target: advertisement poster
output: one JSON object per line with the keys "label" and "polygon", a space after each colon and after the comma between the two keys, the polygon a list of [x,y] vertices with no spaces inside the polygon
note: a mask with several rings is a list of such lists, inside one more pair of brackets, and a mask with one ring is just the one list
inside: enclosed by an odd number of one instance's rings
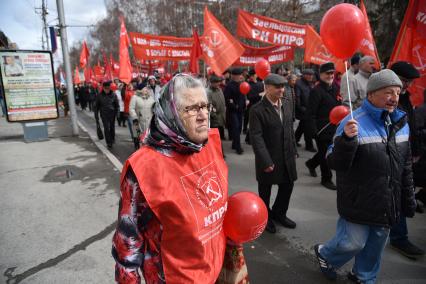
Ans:
{"label": "advertisement poster", "polygon": [[19,50],[15,51],[9,50],[0,50],[0,65],[1,83],[6,104],[7,112],[7,120],[10,122],[15,122],[54,119],[59,117],[57,105],[57,99],[55,93],[53,64],[52,60],[51,53],[47,51],[37,51]]}

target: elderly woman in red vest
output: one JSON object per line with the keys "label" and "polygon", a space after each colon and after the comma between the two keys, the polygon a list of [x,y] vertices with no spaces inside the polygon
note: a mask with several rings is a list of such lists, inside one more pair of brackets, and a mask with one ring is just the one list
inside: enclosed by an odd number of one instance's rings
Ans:
{"label": "elderly woman in red vest", "polygon": [[241,246],[235,245],[226,240],[222,228],[223,219],[227,208],[228,184],[228,169],[222,157],[220,138],[217,131],[209,130],[209,107],[205,89],[200,81],[188,75],[178,74],[166,85],[155,99],[154,114],[142,147],[126,161],[121,178],[121,196],[117,229],[113,238],[112,254],[116,261],[116,281],[120,283],[140,283],[139,269],[141,270],[146,283],[248,283],[248,277]]}

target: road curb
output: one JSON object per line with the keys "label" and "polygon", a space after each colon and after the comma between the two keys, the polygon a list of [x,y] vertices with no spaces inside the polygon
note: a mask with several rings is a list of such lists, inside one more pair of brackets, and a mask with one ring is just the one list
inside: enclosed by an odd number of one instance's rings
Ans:
{"label": "road curb", "polygon": [[107,157],[117,170],[121,172],[123,167],[123,164],[106,148],[99,140],[94,134],[90,133],[80,120],[78,120],[78,125],[83,131],[87,133],[92,141],[103,154]]}

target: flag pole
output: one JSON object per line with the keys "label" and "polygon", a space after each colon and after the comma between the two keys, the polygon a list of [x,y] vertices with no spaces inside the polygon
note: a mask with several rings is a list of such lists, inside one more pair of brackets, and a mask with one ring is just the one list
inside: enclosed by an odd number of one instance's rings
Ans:
{"label": "flag pole", "polygon": [[347,76],[346,75],[346,80],[348,95],[349,102],[350,114],[352,120],[353,118],[352,106],[350,90],[349,85],[349,80],[348,75],[350,74],[347,74],[348,70],[347,65],[347,60],[343,61],[345,62],[345,72]]}

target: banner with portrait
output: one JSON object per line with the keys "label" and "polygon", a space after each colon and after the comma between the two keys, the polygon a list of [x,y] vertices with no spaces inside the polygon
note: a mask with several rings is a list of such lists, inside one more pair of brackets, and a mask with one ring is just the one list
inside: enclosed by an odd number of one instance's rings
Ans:
{"label": "banner with portrait", "polygon": [[7,111],[7,120],[10,122],[15,122],[54,119],[59,117],[55,87],[53,64],[51,53],[49,51],[11,50],[0,50],[0,64],[1,84],[5,100]]}

